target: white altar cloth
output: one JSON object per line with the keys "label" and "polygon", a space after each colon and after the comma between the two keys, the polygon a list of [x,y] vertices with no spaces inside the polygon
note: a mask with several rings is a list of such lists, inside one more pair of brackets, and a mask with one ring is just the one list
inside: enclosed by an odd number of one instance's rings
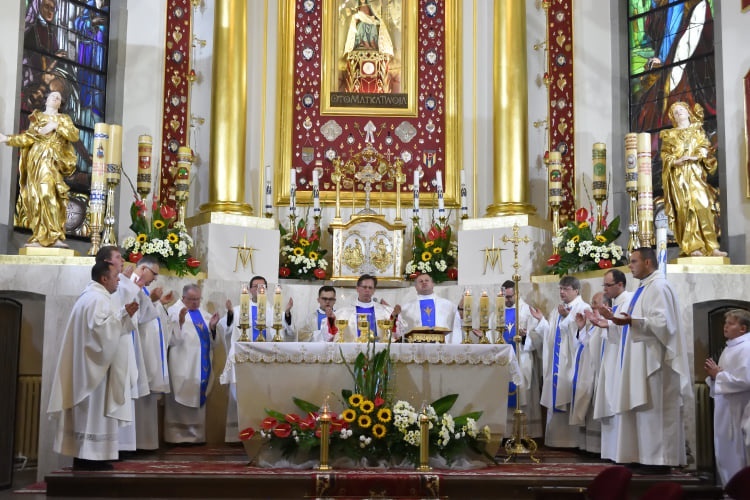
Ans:
{"label": "white altar cloth", "polygon": [[[251,427],[257,430],[261,421],[266,417],[265,408],[285,413],[299,413],[291,398],[296,397],[321,405],[329,394],[332,409],[337,412],[343,409],[339,403],[342,389],[353,389],[353,381],[341,357],[351,365],[358,354],[366,349],[367,344],[349,343],[266,343],[235,343],[221,378],[221,384],[236,383],[237,389],[239,430]],[[506,423],[508,381],[520,382],[520,375],[514,351],[511,345],[499,345],[391,344],[393,371],[391,382],[395,399],[407,400],[417,408],[424,402],[430,403],[448,394],[459,394],[458,398],[450,413],[455,416],[471,411],[484,411],[477,424],[489,426],[492,436],[488,451],[494,454],[505,431]],[[386,344],[376,344],[376,350],[384,349]]]}

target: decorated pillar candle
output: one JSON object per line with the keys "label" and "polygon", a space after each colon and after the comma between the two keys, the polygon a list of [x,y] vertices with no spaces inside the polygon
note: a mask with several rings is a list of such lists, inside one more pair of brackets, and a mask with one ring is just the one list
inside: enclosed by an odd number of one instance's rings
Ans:
{"label": "decorated pillar candle", "polygon": [[136,185],[138,193],[144,198],[151,191],[152,175],[152,152],[153,142],[151,136],[146,134],[138,136],[138,165]]}
{"label": "decorated pillar candle", "polygon": [[468,195],[466,184],[465,173],[464,169],[461,169],[460,174],[460,190],[461,212],[461,218],[468,218],[468,206],[467,193]]}
{"label": "decorated pillar candle", "polygon": [[504,294],[502,290],[497,293],[495,300],[495,328],[499,329],[503,326],[505,319],[504,308],[505,310]]}
{"label": "decorated pillar candle", "polygon": [[419,216],[419,171],[415,170],[413,174],[413,217],[418,218]]}
{"label": "decorated pillar candle", "polygon": [[463,307],[464,308],[463,315],[463,325],[466,327],[472,327],[472,319],[473,300],[470,289],[467,289],[464,294],[464,298]]}
{"label": "decorated pillar candle", "polygon": [[480,296],[479,303],[480,329],[487,330],[489,327],[489,297],[487,291],[483,290]]}
{"label": "decorated pillar candle", "polygon": [[321,213],[320,199],[319,184],[319,172],[316,168],[312,172],[312,179],[313,201],[313,214],[315,217],[319,217]]}
{"label": "decorated pillar candle", "polygon": [[290,211],[293,215],[296,211],[296,186],[297,188],[296,179],[296,169],[291,167],[290,176]]}
{"label": "decorated pillar candle", "polygon": [[625,187],[627,192],[637,192],[638,184],[637,146],[638,140],[636,133],[627,133],[624,140],[625,146]]}
{"label": "decorated pillar candle", "polygon": [[436,175],[436,187],[438,202],[438,212],[440,217],[444,217],[445,215],[444,194],[443,189],[442,174],[440,170],[437,170]]}
{"label": "decorated pillar candle", "polygon": [[281,287],[277,284],[274,291],[273,302],[273,324],[276,325],[281,324],[282,320],[282,296]]}
{"label": "decorated pillar candle", "polygon": [[109,126],[109,146],[107,149],[106,159],[107,167],[107,182],[117,184],[120,180],[120,173],[122,161],[122,126],[113,124]]}
{"label": "decorated pillar candle", "polygon": [[256,325],[266,325],[266,315],[267,301],[266,290],[265,286],[259,285],[257,293],[257,304]]}
{"label": "decorated pillar candle", "polygon": [[250,323],[250,298],[249,289],[247,283],[242,284],[240,299],[240,312],[239,323],[240,327],[248,327]]}
{"label": "decorated pillar candle", "polygon": [[[90,210],[93,216],[99,217],[98,222],[99,227],[101,224],[101,216],[104,212],[106,193],[106,189],[107,151],[109,147],[109,125],[105,123],[102,122],[95,124],[94,132],[92,172],[90,192]],[[97,225],[96,220],[94,225]]]}
{"label": "decorated pillar candle", "polygon": [[271,169],[271,165],[265,165],[265,206],[264,208],[266,213],[272,213],[273,207],[272,198]]}
{"label": "decorated pillar candle", "polygon": [[174,181],[175,185],[175,195],[178,200],[185,200],[188,194],[190,182],[190,176],[192,161],[192,151],[190,147],[182,146],[178,148],[177,159],[177,170]]}
{"label": "decorated pillar candle", "polygon": [[604,200],[607,196],[607,184],[606,153],[606,143],[594,143],[592,150],[592,161],[593,173],[592,192],[594,200]]}
{"label": "decorated pillar candle", "polygon": [[639,235],[641,244],[645,246],[651,246],[653,242],[654,213],[653,200],[652,171],[651,140],[650,133],[639,133],[637,139],[637,160],[638,164],[637,199],[637,209],[639,229]]}
{"label": "decorated pillar candle", "polygon": [[562,202],[562,168],[561,153],[557,151],[551,151],[549,154],[548,177],[548,187],[549,197],[548,202],[550,206],[560,206]]}

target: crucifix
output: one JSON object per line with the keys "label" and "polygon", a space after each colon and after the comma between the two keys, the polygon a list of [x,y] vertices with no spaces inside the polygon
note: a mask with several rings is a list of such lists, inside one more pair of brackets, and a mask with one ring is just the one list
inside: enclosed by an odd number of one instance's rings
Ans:
{"label": "crucifix", "polygon": [[372,184],[380,181],[383,176],[374,169],[372,163],[367,163],[361,170],[354,174],[354,177],[360,182],[364,183],[365,199],[365,208],[359,213],[364,214],[369,214],[374,213],[370,208],[370,194],[372,190]]}

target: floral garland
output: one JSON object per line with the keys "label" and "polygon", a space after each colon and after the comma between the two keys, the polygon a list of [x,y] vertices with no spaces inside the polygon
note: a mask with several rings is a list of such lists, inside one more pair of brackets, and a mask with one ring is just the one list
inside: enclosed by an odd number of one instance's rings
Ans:
{"label": "floral garland", "polygon": [[166,205],[159,206],[155,198],[153,202],[150,220],[147,216],[147,210],[145,201],[137,198],[130,207],[131,222],[130,229],[136,234],[126,238],[123,243],[123,247],[127,252],[127,259],[131,262],[136,263],[145,255],[151,255],[156,257],[162,266],[174,272],[179,276],[189,274],[195,275],[199,272],[200,260],[190,256],[189,251],[193,246],[193,242],[184,225],[176,221],[177,213],[175,209]]}
{"label": "floral garland", "polygon": [[[418,410],[406,401],[400,400],[393,403],[389,395],[389,381],[391,370],[390,345],[376,353],[374,342],[369,342],[365,353],[360,353],[351,367],[347,365],[354,382],[354,391],[342,390],[342,413],[331,413],[330,453],[333,458],[346,457],[361,463],[404,462],[418,463],[421,437],[420,414],[429,417],[429,443],[431,455],[441,455],[449,464],[468,450],[481,455],[491,461],[495,460],[484,450],[491,431],[487,425],[480,429],[476,423],[483,413],[478,411],[454,417],[448,412],[458,398],[457,394],[448,395]],[[278,447],[287,458],[301,451],[314,452],[321,444],[320,411],[318,405],[296,398],[292,399],[302,413],[284,414],[274,410],[266,409],[268,416],[260,424],[260,436],[272,446]],[[255,435],[254,428],[247,428],[240,433],[240,440],[249,439]]]}
{"label": "floral garland", "polygon": [[546,273],[563,276],[567,274],[598,269],[606,269],[625,264],[623,248],[614,242],[621,233],[619,226],[620,220],[619,216],[603,227],[601,232],[595,236],[591,228],[588,211],[584,208],[580,208],[575,212],[576,218],[575,222],[570,221],[563,227],[559,229],[552,241],[553,245],[557,252],[548,258]]}
{"label": "floral garland", "polygon": [[458,249],[456,242],[452,238],[452,231],[449,225],[434,221],[426,234],[415,223],[413,237],[413,257],[406,265],[405,274],[408,279],[413,279],[420,274],[428,274],[438,283],[447,280],[456,280],[458,275],[456,264]]}
{"label": "floral garland", "polygon": [[317,224],[308,236],[305,217],[300,219],[295,230],[288,231],[280,224],[281,241],[279,277],[309,280],[325,279],[328,262],[323,258],[328,250],[320,248],[321,230]]}

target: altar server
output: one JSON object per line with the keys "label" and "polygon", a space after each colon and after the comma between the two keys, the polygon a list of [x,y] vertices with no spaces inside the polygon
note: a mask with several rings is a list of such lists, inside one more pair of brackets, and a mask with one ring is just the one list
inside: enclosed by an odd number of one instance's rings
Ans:
{"label": "altar server", "polygon": [[553,447],[578,447],[578,427],[569,425],[569,412],[572,399],[573,369],[576,354],[577,328],[575,321],[576,314],[583,313],[591,308],[579,297],[581,285],[577,278],[565,275],[559,282],[559,295],[562,302],[552,311],[548,322],[537,308],[530,308],[532,316],[539,321],[536,327],[528,331],[532,341],[542,346],[543,368],[543,385],[540,403],[548,409],[545,435],[545,445]]}
{"label": "altar server", "polygon": [[201,308],[202,292],[198,285],[188,284],[183,289],[182,298],[168,309],[170,320],[175,323],[168,354],[168,362],[172,389],[166,400],[164,438],[167,443],[205,443],[206,399],[212,387],[214,372],[212,365],[212,353],[216,336],[216,327],[219,320],[218,312],[210,315]]}
{"label": "altar server", "polygon": [[73,469],[92,470],[107,470],[113,467],[106,461],[118,459],[118,423],[132,421],[131,387],[128,375],[128,352],[122,349],[121,338],[127,339],[133,326],[131,318],[139,308],[136,301],[117,307],[111,296],[117,289],[119,279],[117,267],[101,260],[93,266],[91,273],[92,279],[74,305],[62,339],[59,354],[51,384],[51,394],[47,411],[58,419],[53,451],[74,458]]}
{"label": "altar server", "polygon": [[330,327],[330,322],[324,322],[321,326],[321,335],[325,341],[338,341],[351,342],[358,341],[361,335],[368,335],[368,332],[361,332],[357,324],[357,314],[364,314],[368,316],[370,331],[378,335],[377,320],[391,319],[394,323],[394,332],[401,331],[396,323],[400,309],[399,305],[393,309],[373,299],[377,285],[377,278],[368,274],[363,274],[358,279],[356,288],[358,296],[355,303],[342,308],[339,312],[335,313],[334,322],[336,318],[349,320],[346,326],[341,332],[336,326]]}
{"label": "altar server", "polygon": [[458,312],[457,306],[450,301],[434,294],[434,281],[429,274],[421,274],[414,279],[414,286],[417,293],[417,299],[407,303],[402,307],[399,318],[403,328],[403,333],[420,328],[436,328],[449,330],[445,339],[445,343],[460,344],[462,340],[461,319]]}
{"label": "altar server", "polygon": [[726,485],[730,478],[750,463],[741,426],[744,408],[750,403],[750,332],[750,312],[740,309],[734,309],[725,313],[723,332],[727,342],[726,347],[721,354],[718,365],[709,357],[705,362],[705,369],[708,375],[706,382],[709,386],[714,402],[714,439],[716,463],[722,485]]}
{"label": "altar server", "polygon": [[[670,466],[685,465],[686,459],[683,407],[692,396],[692,382],[688,364],[686,340],[680,331],[677,297],[664,276],[658,270],[658,262],[654,248],[642,247],[631,252],[629,267],[634,278],[641,280],[626,310],[615,314],[604,307],[602,314],[615,325],[628,326],[627,333],[624,327],[621,333],[625,338],[621,345],[621,377],[615,410],[620,416],[615,460],[620,463],[635,463],[645,465],[644,472],[656,473],[667,472]],[[664,439],[653,439],[662,435]]]}

